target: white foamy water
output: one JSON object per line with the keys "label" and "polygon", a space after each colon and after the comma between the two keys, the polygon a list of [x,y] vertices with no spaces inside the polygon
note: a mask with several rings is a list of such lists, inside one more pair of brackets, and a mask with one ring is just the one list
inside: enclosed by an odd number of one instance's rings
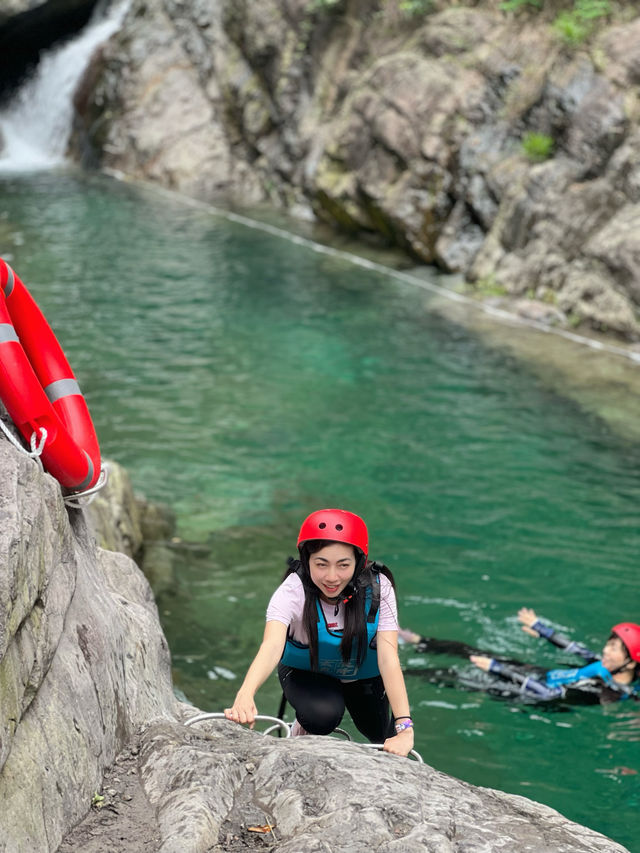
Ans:
{"label": "white foamy water", "polygon": [[20,89],[13,100],[0,114],[0,171],[26,171],[51,168],[63,164],[71,130],[74,93],[94,51],[120,28],[131,0],[123,0],[111,7],[106,15],[98,15],[74,38],[42,54],[41,59],[34,73]]}

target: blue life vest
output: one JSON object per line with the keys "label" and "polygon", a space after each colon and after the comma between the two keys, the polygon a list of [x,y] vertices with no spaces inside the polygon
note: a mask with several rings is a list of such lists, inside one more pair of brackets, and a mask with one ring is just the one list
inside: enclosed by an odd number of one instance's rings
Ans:
{"label": "blue life vest", "polygon": [[[341,679],[357,680],[375,677],[380,674],[377,661],[376,637],[379,619],[379,577],[376,576],[377,590],[376,603],[373,602],[372,586],[367,587],[365,598],[367,637],[367,649],[364,661],[358,667],[357,658],[358,644],[357,639],[353,641],[351,659],[346,663],[342,658],[340,647],[343,634],[342,630],[331,631],[328,627],[325,615],[319,600],[317,600],[318,620],[317,626],[318,640],[318,672]],[[290,667],[310,671],[311,669],[309,646],[298,642],[288,636],[280,663]]]}
{"label": "blue life vest", "polygon": [[565,670],[552,670],[546,673],[546,684],[551,687],[573,684],[588,679],[600,678],[606,684],[620,693],[620,699],[638,698],[638,691],[635,685],[623,685],[615,682],[612,675],[599,660],[580,668]]}
{"label": "blue life vest", "polygon": [[612,674],[602,665],[601,661],[596,661],[581,668],[549,670],[546,674],[546,684],[549,686],[557,686],[575,683],[584,679],[595,678],[599,678],[607,684],[614,685]]}

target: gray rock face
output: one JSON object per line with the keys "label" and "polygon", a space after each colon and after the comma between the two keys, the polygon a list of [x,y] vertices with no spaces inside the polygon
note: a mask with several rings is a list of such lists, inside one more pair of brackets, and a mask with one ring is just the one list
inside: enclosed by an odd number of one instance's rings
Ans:
{"label": "gray rock face", "polygon": [[110,461],[106,463],[108,470],[107,484],[97,494],[93,502],[88,505],[87,514],[99,546],[107,550],[123,553],[135,560],[140,557],[143,548],[144,538],[142,530],[140,501],[136,498],[127,471],[115,462]]}
{"label": "gray rock face", "polygon": [[88,506],[86,512],[88,521],[99,546],[107,550],[120,552],[132,558],[142,570],[149,581],[155,594],[173,587],[175,582],[174,567],[174,554],[170,546],[175,528],[175,519],[172,512],[166,507],[148,502],[144,497],[135,494],[127,471],[110,459],[106,464],[109,474],[107,483]]}
{"label": "gray rock face", "polygon": [[[248,166],[245,149],[237,133],[227,126],[225,118],[227,106],[212,64],[215,58],[224,62],[223,54],[214,48],[222,35],[219,4],[203,4],[182,8],[178,2],[166,8],[156,0],[149,7],[138,0],[133,0],[127,27],[118,37],[126,40],[126,52],[114,41],[95,59],[102,71],[92,68],[77,104],[88,130],[90,139],[103,165],[201,197],[241,196],[251,201],[263,197],[256,177]],[[127,122],[114,121],[124,110],[127,114]],[[149,26],[149,12],[153,17],[153,26]]]}
{"label": "gray rock face", "polygon": [[[94,66],[81,110],[83,131],[103,165],[211,200],[223,198],[246,204],[264,200],[313,215],[354,233],[374,235],[448,271],[463,273],[469,281],[493,282],[515,296],[527,293],[558,304],[572,328],[581,323],[631,339],[640,337],[638,280],[635,268],[634,217],[640,191],[638,116],[640,18],[629,13],[627,23],[599,30],[588,51],[565,49],[544,17],[506,15],[485,1],[468,8],[435,2],[433,13],[406,19],[382,5],[376,15],[364,0],[346,0],[321,9],[310,0],[183,2],[179,0],[134,0],[124,27]],[[521,144],[528,132],[553,139],[552,157],[544,164],[530,160]],[[573,281],[583,275],[598,280],[599,298],[586,300]]]}
{"label": "gray rock face", "polygon": [[474,787],[413,761],[394,757],[333,738],[308,737],[280,740],[262,736],[225,721],[190,726],[162,723],[149,727],[142,736],[140,775],[147,798],[156,809],[162,840],[157,853],[203,853],[207,851],[240,851],[252,847],[249,826],[273,825],[273,836],[266,839],[280,853],[316,851],[326,853],[418,853],[495,853],[499,851],[525,853],[625,853],[624,848],[600,835],[568,821],[553,810],[517,796]]}
{"label": "gray rock face", "polygon": [[65,509],[57,482],[39,470],[36,464],[2,440],[0,444],[0,645],[0,850],[4,853],[36,853],[55,850],[65,832],[87,812],[93,792],[100,787],[103,772],[142,722],[174,715],[168,647],[159,626],[155,604],[147,581],[129,557],[97,549],[81,511]]}

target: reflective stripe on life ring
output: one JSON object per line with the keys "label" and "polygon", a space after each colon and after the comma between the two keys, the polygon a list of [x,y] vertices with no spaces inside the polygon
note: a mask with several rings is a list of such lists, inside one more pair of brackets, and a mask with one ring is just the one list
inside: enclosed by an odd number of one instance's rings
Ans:
{"label": "reflective stripe on life ring", "polygon": [[41,428],[46,428],[47,436],[41,457],[44,468],[64,486],[74,492],[94,487],[100,475],[101,465],[99,446],[87,405],[60,345],[44,316],[20,279],[6,262],[0,259],[0,397],[13,421],[28,444],[34,432],[39,440]]}

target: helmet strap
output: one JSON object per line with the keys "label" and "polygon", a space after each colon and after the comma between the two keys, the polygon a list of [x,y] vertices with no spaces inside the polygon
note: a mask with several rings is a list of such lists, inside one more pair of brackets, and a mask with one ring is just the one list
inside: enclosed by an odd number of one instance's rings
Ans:
{"label": "helmet strap", "polygon": [[629,664],[635,664],[635,663],[629,654],[626,659],[620,666],[613,670],[608,671],[613,676],[621,672],[626,671]]}

